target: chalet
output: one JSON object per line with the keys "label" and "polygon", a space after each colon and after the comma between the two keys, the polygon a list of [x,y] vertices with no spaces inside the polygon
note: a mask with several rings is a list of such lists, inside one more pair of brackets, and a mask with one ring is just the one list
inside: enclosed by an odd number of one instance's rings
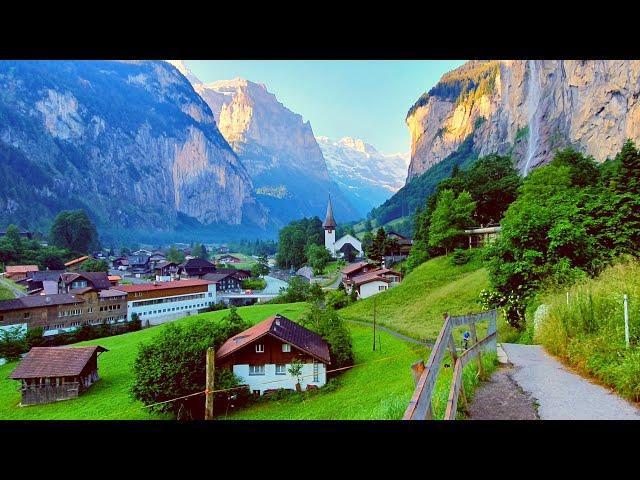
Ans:
{"label": "chalet", "polygon": [[240,383],[247,384],[252,392],[258,396],[268,390],[281,388],[288,389],[295,389],[298,379],[290,374],[288,370],[293,360],[297,359],[303,363],[302,373],[299,380],[302,390],[322,386],[326,383],[327,365],[331,364],[328,343],[319,335],[280,315],[275,315],[227,340],[216,353],[216,365],[222,368],[229,368],[242,379]]}
{"label": "chalet", "polygon": [[227,254],[220,257],[216,260],[217,263],[222,264],[230,264],[241,263],[242,261],[241,259],[232,255]]}
{"label": "chalet", "polygon": [[135,312],[143,322],[147,321],[151,325],[159,324],[201,311],[216,303],[216,288],[213,282],[204,280],[194,279],[163,282],[155,282],[151,284],[125,285],[114,288],[127,294],[127,313],[130,321]]}
{"label": "chalet", "polygon": [[139,277],[142,275],[146,275],[151,273],[150,256],[143,254],[141,255],[131,255],[127,257],[128,263],[129,264],[128,269],[131,273],[137,277]]}
{"label": "chalet", "polygon": [[181,278],[189,278],[187,279],[201,278],[205,275],[211,273],[216,273],[216,266],[210,262],[201,258],[194,258],[187,260],[179,265],[177,273]]}
{"label": "chalet", "polygon": [[353,278],[364,273],[365,273],[378,268],[373,264],[372,264],[367,261],[363,261],[351,264],[350,264],[345,267],[341,270],[342,280],[343,284],[348,287]]}
{"label": "chalet", "polygon": [[156,269],[155,268],[158,264],[166,261],[166,256],[161,252],[155,251],[150,255],[149,260],[152,266],[152,269]]}
{"label": "chalet", "polygon": [[15,282],[22,280],[24,280],[29,272],[34,272],[39,271],[39,267],[36,265],[16,265],[14,266],[5,266],[5,272],[4,277],[11,280]]}
{"label": "chalet", "polygon": [[123,278],[119,275],[108,275],[108,279],[110,283],[111,286],[113,287],[117,286],[122,279]]}
{"label": "chalet", "polygon": [[251,272],[247,270],[242,269],[222,268],[216,268],[215,273],[222,274],[232,274],[240,283],[247,279],[251,278]]}
{"label": "chalet", "polygon": [[387,239],[391,240],[386,248],[385,247],[384,258],[385,264],[389,265],[392,263],[401,261],[406,259],[409,255],[413,244],[413,240],[409,238],[392,231],[387,233]]}
{"label": "chalet", "polygon": [[103,272],[79,272],[77,273],[62,273],[59,278],[58,283],[58,293],[77,293],[81,294],[92,289],[97,291],[110,289],[112,286],[107,273]]}
{"label": "chalet", "polygon": [[239,291],[241,287],[241,281],[232,273],[211,273],[203,276],[202,279],[213,282],[216,286],[216,291],[219,292],[235,291]]}
{"label": "chalet", "polygon": [[99,380],[97,359],[100,354],[109,350],[99,346],[89,346],[87,347],[35,347],[30,350],[11,374],[10,379],[21,381],[21,405],[30,405],[47,403],[75,398],[88,389],[91,385]]}
{"label": "chalet", "polygon": [[156,281],[169,281],[177,279],[179,266],[177,263],[168,261],[161,261],[155,264],[154,271]]}
{"label": "chalet", "polygon": [[127,270],[129,267],[129,262],[127,257],[122,256],[117,258],[112,261],[113,268],[120,270]]}
{"label": "chalet", "polygon": [[76,272],[80,270],[81,265],[91,257],[87,256],[83,256],[78,258],[77,258],[65,263],[65,269],[68,271],[72,272]]}
{"label": "chalet", "polygon": [[468,244],[469,248],[477,248],[482,246],[488,243],[492,243],[498,236],[501,230],[501,225],[496,225],[494,226],[490,226],[477,228],[465,229],[464,231],[468,236]]}
{"label": "chalet", "polygon": [[27,278],[20,282],[19,283],[25,286],[29,295],[36,294],[54,294],[58,293],[58,281],[61,274],[66,272],[63,270],[44,270],[46,271],[27,272]]}
{"label": "chalet", "polygon": [[149,250],[145,249],[140,249],[132,253],[135,256],[144,256],[149,257],[154,253]]}
{"label": "chalet", "polygon": [[66,294],[56,294],[54,295],[33,295],[0,302],[0,329],[19,328],[25,332],[37,327],[42,327],[45,335],[57,334],[59,329],[64,329],[79,321],[85,299],[78,295]]}
{"label": "chalet", "polygon": [[400,283],[402,279],[402,275],[398,272],[389,269],[384,268],[373,270],[368,272],[354,277],[347,288],[348,292],[355,288],[358,293],[358,297],[362,299],[366,298],[388,289]]}

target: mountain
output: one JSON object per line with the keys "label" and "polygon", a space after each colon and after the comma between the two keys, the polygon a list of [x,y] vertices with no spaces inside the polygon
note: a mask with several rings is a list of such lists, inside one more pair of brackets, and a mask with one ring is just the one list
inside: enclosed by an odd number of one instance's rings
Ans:
{"label": "mountain", "polygon": [[102,233],[112,238],[180,232],[183,227],[193,230],[218,225],[223,227],[249,225],[260,230],[266,226],[267,214],[254,197],[251,179],[245,167],[217,129],[212,112],[188,81],[176,68],[163,61],[0,61],[0,179],[0,226],[12,222],[45,231],[59,210],[85,208]]}
{"label": "mountain", "polygon": [[183,60],[167,60],[167,62],[174,66],[192,85],[196,85],[202,83],[192,72]]}
{"label": "mountain", "polygon": [[327,164],[330,175],[342,189],[346,196],[363,217],[374,207],[381,204],[400,188],[404,185],[409,159],[409,153],[403,154],[383,154],[379,152],[371,145],[360,140],[349,137],[333,140],[323,136],[316,136],[317,140]]}
{"label": "mountain", "polygon": [[219,129],[250,173],[258,200],[268,208],[270,217],[283,225],[293,219],[313,215],[323,216],[329,195],[331,196],[338,221],[349,221],[359,218],[358,212],[350,203],[330,177],[324,157],[313,133],[310,123],[286,107],[263,85],[239,78],[193,85],[195,89],[207,103],[214,114]]}
{"label": "mountain", "polygon": [[408,181],[426,172],[457,150],[467,138],[471,138],[474,151],[481,156],[491,153],[512,154],[522,174],[527,174],[531,169],[548,162],[557,148],[571,146],[594,157],[599,163],[616,154],[626,139],[640,140],[640,61],[608,60],[530,60],[506,61],[472,61],[444,75],[436,86],[419,98],[409,111],[406,120],[412,140]]}

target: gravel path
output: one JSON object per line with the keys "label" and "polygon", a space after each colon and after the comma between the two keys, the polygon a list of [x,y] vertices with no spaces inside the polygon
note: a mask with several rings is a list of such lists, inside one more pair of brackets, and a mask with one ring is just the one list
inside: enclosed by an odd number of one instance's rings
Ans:
{"label": "gravel path", "polygon": [[633,419],[640,420],[640,409],[603,387],[595,384],[570,371],[538,345],[503,344],[501,344],[514,368],[509,375],[522,390],[530,394],[538,404],[538,414],[541,419],[559,419],[628,420]]}
{"label": "gravel path", "polygon": [[535,407],[534,400],[530,395],[522,390],[511,377],[515,368],[508,366],[501,366],[493,374],[490,380],[481,384],[476,391],[472,401],[469,406],[468,418],[472,420],[535,420],[539,418]]}
{"label": "gravel path", "polygon": [[[433,347],[434,343],[424,342],[408,336],[402,334],[394,331],[382,325],[376,324],[376,329],[384,331],[390,334],[395,337],[410,343],[417,344],[428,347]],[[359,325],[366,326],[373,328],[373,322],[368,322],[355,320],[345,319],[347,322]]]}

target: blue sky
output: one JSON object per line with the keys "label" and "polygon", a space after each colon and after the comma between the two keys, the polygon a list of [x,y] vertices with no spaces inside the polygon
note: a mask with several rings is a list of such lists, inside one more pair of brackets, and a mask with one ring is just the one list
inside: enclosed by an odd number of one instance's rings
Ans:
{"label": "blue sky", "polygon": [[315,60],[243,60],[239,61],[219,60],[186,60],[186,64],[197,77],[204,82],[241,77],[264,85],[288,108],[310,121],[315,135],[336,138],[348,136],[362,139],[384,153],[406,152],[410,151],[410,136],[404,122],[407,111],[423,92],[431,88],[444,73],[464,63],[464,61],[424,60],[407,61],[393,60]]}

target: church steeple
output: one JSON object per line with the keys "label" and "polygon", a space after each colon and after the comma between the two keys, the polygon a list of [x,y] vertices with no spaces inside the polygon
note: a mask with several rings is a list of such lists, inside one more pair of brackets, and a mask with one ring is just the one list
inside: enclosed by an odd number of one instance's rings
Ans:
{"label": "church steeple", "polygon": [[322,225],[325,230],[331,230],[335,229],[337,225],[335,220],[333,214],[331,199],[329,198],[326,214],[325,219]]}

